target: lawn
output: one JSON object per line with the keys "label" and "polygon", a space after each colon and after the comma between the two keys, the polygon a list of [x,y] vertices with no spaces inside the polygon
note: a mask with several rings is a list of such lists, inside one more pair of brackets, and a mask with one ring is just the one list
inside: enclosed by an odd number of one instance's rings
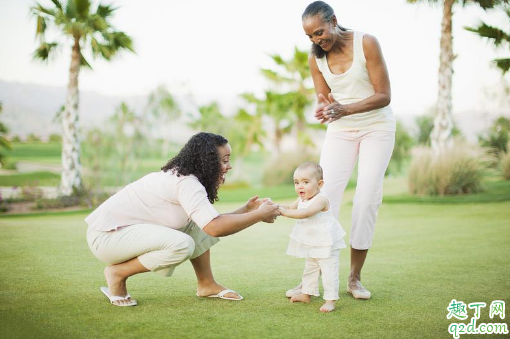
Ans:
{"label": "lawn", "polygon": [[[86,245],[84,214],[70,214],[0,218],[0,313],[2,338],[451,338],[447,331],[448,325],[461,320],[446,319],[448,305],[452,299],[467,302],[487,302],[479,322],[506,322],[498,318],[490,319],[488,307],[493,300],[503,300],[510,305],[510,205],[509,201],[479,204],[384,204],[380,211],[374,243],[364,270],[363,281],[373,294],[373,299],[366,301],[353,300],[345,291],[349,257],[348,251],[341,252],[340,290],[339,310],[329,314],[322,314],[317,311],[323,301],[315,297],[310,304],[291,304],[284,296],[285,290],[298,283],[304,264],[302,260],[286,256],[285,251],[293,221],[281,218],[274,224],[258,224],[238,234],[223,239],[212,251],[215,276],[219,282],[242,293],[246,300],[239,302],[199,298],[195,296],[196,282],[189,261],[178,268],[172,278],[163,278],[156,274],[143,274],[130,279],[130,292],[139,302],[139,306],[131,308],[112,307],[98,289],[105,283],[102,274],[103,264],[93,257]],[[351,190],[341,212],[341,223],[349,230]],[[236,204],[222,203],[217,205],[220,211],[232,210]]]}

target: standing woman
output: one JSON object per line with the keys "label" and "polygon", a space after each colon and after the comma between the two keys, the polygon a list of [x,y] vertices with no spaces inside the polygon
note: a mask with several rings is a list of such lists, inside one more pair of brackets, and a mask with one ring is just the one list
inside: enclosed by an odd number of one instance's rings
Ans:
{"label": "standing woman", "polygon": [[187,260],[191,261],[198,281],[197,296],[212,297],[233,300],[243,299],[239,294],[218,284],[213,277],[210,260],[210,247],[219,241],[217,237],[227,236],[240,231],[260,221],[272,223],[279,214],[277,205],[266,199],[251,198],[246,204],[237,210],[227,214],[219,214],[212,205],[217,199],[218,188],[224,182],[227,172],[231,169],[230,162],[231,148],[226,139],[219,135],[208,133],[199,133],[192,137],[180,152],[163,167],[161,171],[149,174],[125,187],[106,201],[84,220],[88,223],[87,242],[93,254],[108,265],[104,272],[108,287],[102,287],[101,291],[108,297],[114,306],[133,306],[138,303],[128,295],[126,283],[129,277],[144,272],[159,272],[166,276],[170,276],[178,265]]}
{"label": "standing woman", "polygon": [[332,8],[322,1],[315,1],[306,8],[302,16],[303,29],[313,44],[309,59],[309,65],[318,99],[315,117],[322,123],[329,123],[322,151],[320,164],[324,170],[324,183],[323,193],[330,199],[332,211],[337,215],[340,207],[341,199],[354,167],[358,160],[358,170],[357,185],[353,205],[350,237],[351,253],[351,266],[347,289],[356,299],[369,299],[372,295],[361,283],[361,272],[368,250],[371,246],[378,209],[382,202],[384,174],[387,168],[394,146],[396,122],[390,107],[391,94],[389,76],[379,44],[375,37],[361,32],[348,30],[339,25]]}

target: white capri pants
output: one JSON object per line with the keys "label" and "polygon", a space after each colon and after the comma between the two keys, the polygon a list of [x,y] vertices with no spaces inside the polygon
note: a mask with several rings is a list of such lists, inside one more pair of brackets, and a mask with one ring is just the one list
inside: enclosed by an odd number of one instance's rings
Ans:
{"label": "white capri pants", "polygon": [[123,227],[115,231],[104,232],[88,229],[87,234],[87,242],[93,254],[100,260],[110,265],[124,262],[137,257],[142,265],[152,272],[157,272],[168,277],[172,275],[175,268],[184,261],[198,257],[219,241],[217,237],[211,237],[196,225],[193,221],[189,221],[186,226],[178,230],[158,225],[148,224],[139,224]]}
{"label": "white capri pants", "polygon": [[326,136],[322,150],[320,162],[324,172],[324,185],[322,191],[329,199],[333,214],[337,219],[342,197],[356,163],[358,160],[358,172],[357,183],[352,212],[352,224],[350,234],[350,244],[353,249],[363,250],[371,248],[378,209],[382,202],[383,192],[383,179],[392,154],[395,140],[395,131],[336,131],[332,132],[328,130]]}
{"label": "white capri pants", "polygon": [[325,300],[339,300],[339,257],[340,249],[332,251],[330,258],[307,258],[305,262],[305,268],[302,277],[302,287],[301,292],[305,294],[316,296],[320,296],[319,289],[319,279],[322,271],[322,281],[324,293],[323,298]]}

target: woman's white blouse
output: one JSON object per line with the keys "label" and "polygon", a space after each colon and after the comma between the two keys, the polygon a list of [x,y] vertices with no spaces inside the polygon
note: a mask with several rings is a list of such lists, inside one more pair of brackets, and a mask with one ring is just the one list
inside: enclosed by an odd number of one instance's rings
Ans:
{"label": "woman's white blouse", "polygon": [[184,176],[179,177],[170,171],[166,172],[161,171],[149,174],[128,185],[104,202],[85,219],[90,228],[99,231],[111,231],[126,226],[137,224],[154,224],[168,227],[174,229],[179,229],[185,226],[188,219],[191,219],[201,228],[220,215],[209,201],[205,188],[194,175]]}

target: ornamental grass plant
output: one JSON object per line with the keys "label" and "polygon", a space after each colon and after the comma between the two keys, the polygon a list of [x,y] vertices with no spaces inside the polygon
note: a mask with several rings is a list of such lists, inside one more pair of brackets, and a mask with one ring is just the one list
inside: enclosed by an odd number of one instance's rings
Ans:
{"label": "ornamental grass plant", "polygon": [[409,189],[411,194],[418,195],[457,195],[475,193],[480,192],[484,190],[484,181],[489,171],[489,165],[493,159],[491,155],[483,148],[475,145],[470,145],[462,141],[455,141],[452,146],[435,154],[431,148],[420,147],[415,149],[409,172]]}
{"label": "ornamental grass plant", "polygon": [[501,167],[502,176],[506,179],[504,180],[510,180],[510,150],[502,154],[501,157],[500,161]]}

